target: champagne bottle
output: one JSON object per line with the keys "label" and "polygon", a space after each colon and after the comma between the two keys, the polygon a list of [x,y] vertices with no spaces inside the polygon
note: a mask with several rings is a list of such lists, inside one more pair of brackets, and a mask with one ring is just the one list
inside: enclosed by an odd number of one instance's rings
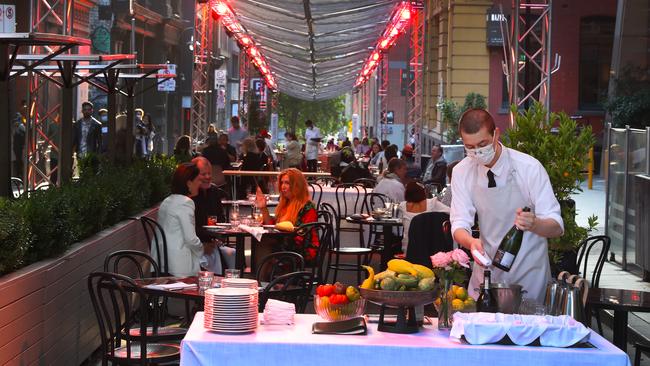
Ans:
{"label": "champagne bottle", "polygon": [[492,296],[490,291],[491,283],[491,274],[490,270],[484,270],[484,283],[476,305],[479,312],[487,312],[496,313],[498,310],[497,306],[496,301]]}
{"label": "champagne bottle", "polygon": [[[518,253],[520,249],[524,233],[523,230],[521,230],[514,225],[508,232],[502,240],[493,259],[492,265],[504,271],[509,272],[512,267]],[[521,210],[524,212],[530,212],[530,208],[525,207]]]}

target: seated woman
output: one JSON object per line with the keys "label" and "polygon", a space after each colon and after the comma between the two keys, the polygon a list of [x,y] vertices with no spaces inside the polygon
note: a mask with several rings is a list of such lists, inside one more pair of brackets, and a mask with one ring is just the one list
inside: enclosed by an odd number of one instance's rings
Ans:
{"label": "seated woman", "polygon": [[415,182],[411,182],[406,185],[405,192],[405,201],[400,203],[400,210],[402,218],[404,232],[403,230],[402,249],[404,253],[406,253],[408,242],[408,234],[411,220],[417,215],[426,212],[440,212],[449,213],[451,208],[441,203],[435,198],[426,199],[427,195],[424,187],[422,184]]}
{"label": "seated woman", "polygon": [[[158,222],[164,230],[167,239],[168,265],[170,274],[174,276],[195,276],[200,269],[201,256],[206,255],[212,255],[216,245],[212,243],[202,243],[196,233],[195,226],[195,205],[191,197],[197,196],[202,182],[199,172],[199,168],[194,163],[182,163],[176,169],[172,178],[171,193],[162,203],[158,212]],[[153,258],[157,257],[157,247],[153,245],[151,254]]]}
{"label": "seated woman", "polygon": [[[264,224],[273,224],[277,222],[290,221],[296,227],[300,225],[317,221],[316,205],[311,201],[306,180],[302,173],[298,169],[292,168],[288,168],[280,173],[279,180],[280,199],[275,211],[275,218],[271,218],[266,204],[266,200],[260,189],[258,189],[256,203],[257,207],[262,211]],[[301,236],[295,236],[295,243],[288,243],[291,247],[280,249],[293,251],[302,254],[307,264],[313,264],[316,259],[318,251],[318,238],[315,231],[311,240],[305,246],[305,238]]]}

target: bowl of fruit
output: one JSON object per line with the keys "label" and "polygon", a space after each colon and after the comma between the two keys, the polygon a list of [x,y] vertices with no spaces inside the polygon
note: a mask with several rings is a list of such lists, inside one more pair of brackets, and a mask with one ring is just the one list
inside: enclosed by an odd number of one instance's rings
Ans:
{"label": "bowl of fruit", "polygon": [[399,259],[394,259],[388,262],[388,269],[375,275],[372,267],[364,266],[369,273],[369,275],[360,287],[361,296],[371,302],[381,305],[393,307],[409,307],[433,303],[437,295],[437,286],[435,286],[435,276],[433,272],[430,268]]}
{"label": "bowl of fruit", "polygon": [[330,321],[337,321],[344,320],[362,315],[365,309],[365,300],[361,297],[358,289],[353,286],[346,286],[338,282],[334,284],[327,284],[318,286],[316,290],[316,295],[314,298],[314,307],[317,314],[324,319]]}

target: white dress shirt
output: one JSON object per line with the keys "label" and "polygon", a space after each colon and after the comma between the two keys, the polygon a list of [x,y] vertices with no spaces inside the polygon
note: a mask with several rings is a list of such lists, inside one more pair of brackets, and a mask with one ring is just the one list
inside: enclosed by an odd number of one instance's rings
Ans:
{"label": "white dress shirt", "polygon": [[[196,234],[195,227],[195,205],[191,198],[184,195],[172,194],[162,202],[158,212],[158,222],[166,234],[169,265],[169,272],[175,276],[195,276],[200,269],[200,260],[203,253],[203,246],[201,241]],[[156,258],[156,249],[152,244],[152,257]],[[161,262],[160,267],[164,267]]]}
{"label": "white dress shirt", "polygon": [[443,212],[449,214],[450,208],[439,201],[435,198],[430,198],[426,200],[427,206],[425,211],[416,213],[407,211],[406,206],[406,201],[400,203],[400,206],[399,206],[403,224],[403,230],[402,249],[405,254],[407,249],[408,243],[408,232],[410,227],[410,223],[413,218],[418,215],[427,212]]}
{"label": "white dress shirt", "polygon": [[373,190],[374,193],[379,193],[383,194],[387,196],[394,202],[399,202],[404,201],[405,188],[401,181],[397,178],[383,177],[376,186]]}
{"label": "white dress shirt", "polygon": [[305,132],[306,147],[305,150],[307,160],[318,160],[318,155],[320,143],[316,141],[312,141],[312,139],[317,139],[321,138],[319,129],[316,126],[311,128],[307,128]]}
{"label": "white dress shirt", "polygon": [[[489,168],[468,157],[466,157],[455,166],[451,186],[453,198],[451,204],[450,220],[452,225],[452,233],[459,229],[464,229],[470,232],[473,225],[476,211],[471,198],[471,189],[475,185],[488,187],[487,171],[492,170],[497,187],[505,185],[512,167],[515,171],[515,180],[522,192],[529,200],[536,216],[540,218],[550,218],[554,220],[563,228],[563,222],[560,211],[560,206],[555,196],[546,171],[539,161],[530,155],[502,146],[502,153],[493,167]],[[495,206],[495,214],[499,214],[499,208]]]}

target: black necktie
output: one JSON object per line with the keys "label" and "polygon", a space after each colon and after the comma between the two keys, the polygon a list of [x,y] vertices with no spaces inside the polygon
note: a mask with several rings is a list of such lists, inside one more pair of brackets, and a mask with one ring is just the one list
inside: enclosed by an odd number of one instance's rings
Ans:
{"label": "black necktie", "polygon": [[496,183],[494,177],[494,173],[490,170],[489,169],[487,173],[488,181],[488,188],[491,188],[496,187]]}

